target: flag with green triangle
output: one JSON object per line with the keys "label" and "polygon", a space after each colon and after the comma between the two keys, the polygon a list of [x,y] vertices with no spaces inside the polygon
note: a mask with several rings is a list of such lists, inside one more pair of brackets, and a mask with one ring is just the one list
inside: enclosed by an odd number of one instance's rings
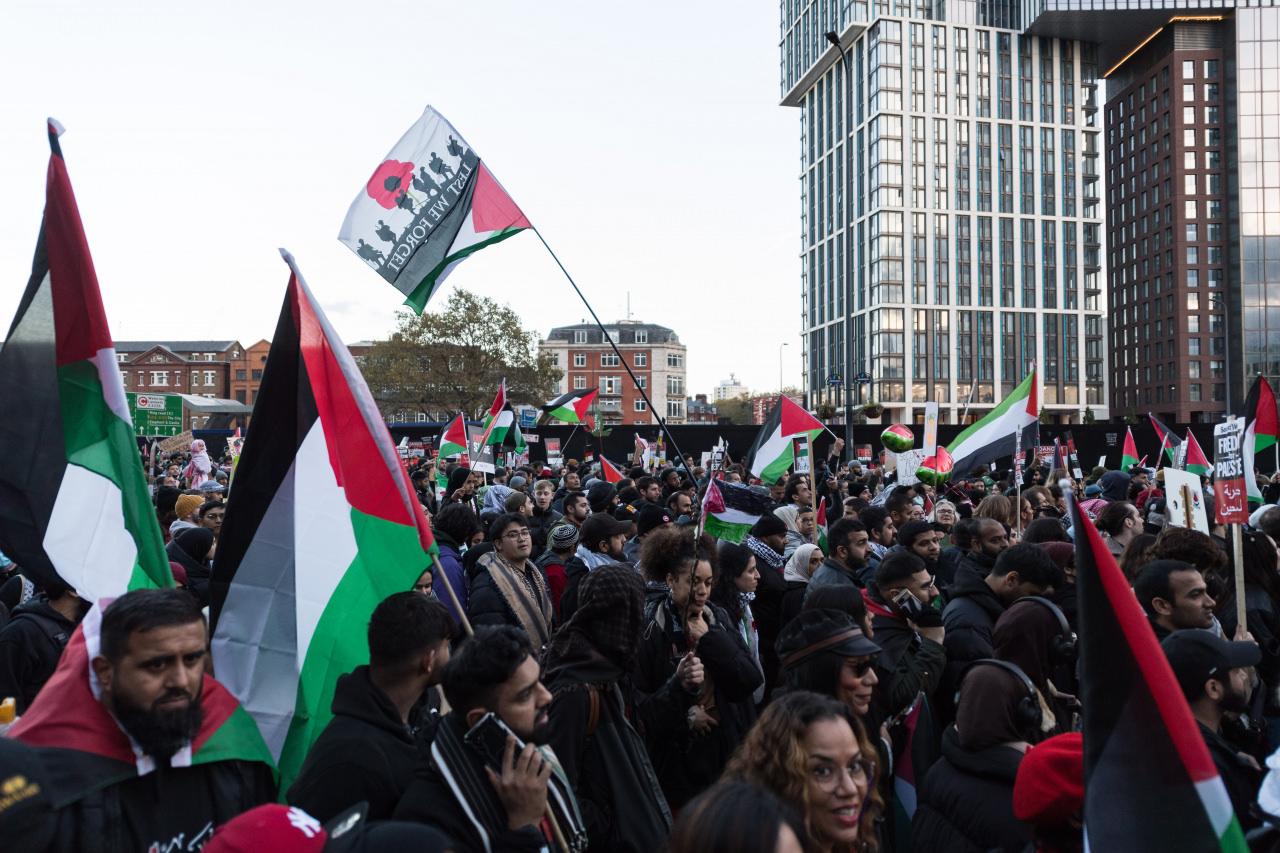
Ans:
{"label": "flag with green triangle", "polygon": [[438,455],[439,459],[447,459],[456,457],[466,453],[467,436],[463,417],[460,413],[447,425],[441,435]]}
{"label": "flag with green triangle", "polygon": [[1194,473],[1201,477],[1206,477],[1212,475],[1213,467],[1208,461],[1193,432],[1188,428],[1185,444],[1186,449],[1185,460],[1185,470],[1190,473]]}
{"label": "flag with green triangle", "polygon": [[598,388],[572,390],[542,405],[543,420],[554,419],[570,424],[585,424],[590,431],[595,429],[594,418],[590,415],[589,410],[598,393]]}
{"label": "flag with green triangle", "polygon": [[1137,457],[1136,444],[1131,427],[1127,427],[1122,452],[1120,463],[1120,470],[1127,473],[1131,467],[1139,463],[1139,458]]}
{"label": "flag with green triangle", "polygon": [[794,463],[794,446],[792,440],[795,436],[806,436],[811,443],[825,428],[822,423],[785,395],[780,395],[777,402],[762,425],[748,454],[748,465],[751,475],[768,484],[775,483],[785,475]]}
{"label": "flag with green triangle", "polygon": [[1180,438],[1151,413],[1147,413],[1160,444],[1160,448],[1164,453],[1167,459],[1167,464],[1174,465],[1182,442]]}
{"label": "flag with green triangle", "polygon": [[1245,430],[1243,444],[1243,460],[1247,494],[1250,505],[1263,503],[1261,490],[1256,481],[1255,468],[1257,455],[1275,445],[1277,441],[1277,404],[1272,388],[1264,376],[1258,375],[1249,389],[1244,406]]}

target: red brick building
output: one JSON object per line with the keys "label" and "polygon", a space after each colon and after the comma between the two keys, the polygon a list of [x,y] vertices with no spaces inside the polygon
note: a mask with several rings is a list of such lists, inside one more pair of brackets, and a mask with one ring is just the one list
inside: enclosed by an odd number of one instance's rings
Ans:
{"label": "red brick building", "polygon": [[270,342],[263,339],[246,349],[236,340],[188,341],[117,341],[114,346],[126,391],[183,394],[220,399],[230,399],[252,406],[259,388]]}

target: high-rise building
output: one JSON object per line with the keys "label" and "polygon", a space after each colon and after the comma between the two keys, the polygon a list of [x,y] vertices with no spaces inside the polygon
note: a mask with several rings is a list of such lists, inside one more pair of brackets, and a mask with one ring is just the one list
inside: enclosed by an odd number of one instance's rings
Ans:
{"label": "high-rise building", "polygon": [[747,395],[748,391],[747,387],[731,373],[727,380],[721,380],[717,385],[714,391],[714,402],[720,402],[738,397]]}
{"label": "high-rise building", "polygon": [[[886,420],[922,421],[925,402],[940,402],[945,423],[984,414],[1038,365],[1042,405],[1049,417],[1066,421],[1107,414],[1107,356],[1104,341],[1100,122],[1096,47],[1075,37],[1041,37],[1023,32],[1021,7],[1011,2],[783,0],[781,4],[782,103],[800,108],[805,389],[809,407],[832,406],[838,420],[844,404],[844,382],[864,373],[871,381],[853,385],[859,402],[874,400],[887,408]],[[838,34],[839,50],[827,42],[828,32]],[[846,281],[845,248],[852,273]]]}
{"label": "high-rise building", "polygon": [[[645,425],[657,422],[645,401],[632,383],[619,357],[595,324],[584,323],[552,329],[547,338],[539,342],[539,352],[548,354],[562,374],[557,393],[597,387],[599,391],[594,416],[604,425]],[[686,423],[686,347],[670,328],[629,320],[623,320],[609,326],[609,333],[654,406],[659,408],[666,423],[681,424]]]}

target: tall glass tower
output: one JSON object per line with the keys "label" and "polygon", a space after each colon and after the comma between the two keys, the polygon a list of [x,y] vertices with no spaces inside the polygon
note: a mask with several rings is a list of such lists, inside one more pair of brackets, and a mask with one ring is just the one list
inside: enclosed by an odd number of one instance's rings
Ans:
{"label": "tall glass tower", "polygon": [[888,420],[920,421],[926,401],[941,403],[943,423],[972,420],[1000,402],[1037,364],[1047,416],[1065,422],[1107,415],[1101,136],[1097,48],[1085,39],[1024,33],[1021,7],[1011,2],[781,0],[781,103],[800,108],[804,346],[806,391],[810,407],[830,407],[839,421],[849,379],[868,378],[867,384],[852,382],[857,401],[882,403]]}

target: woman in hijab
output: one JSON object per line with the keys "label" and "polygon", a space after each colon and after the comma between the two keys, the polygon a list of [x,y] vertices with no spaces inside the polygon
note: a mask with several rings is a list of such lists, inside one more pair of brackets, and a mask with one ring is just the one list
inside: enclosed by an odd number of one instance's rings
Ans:
{"label": "woman in hijab", "polygon": [[1032,840],[1029,828],[1014,817],[1012,799],[1018,767],[1031,742],[1040,740],[1034,691],[1016,667],[981,661],[969,668],[961,683],[956,723],[943,733],[940,759],[926,772],[920,791],[911,834],[913,850],[980,851],[1023,851]]}
{"label": "woman in hijab", "polygon": [[213,467],[204,441],[200,439],[194,439],[190,446],[191,459],[183,473],[188,481],[188,488],[197,489],[203,483],[209,479]]}
{"label": "woman in hijab", "polygon": [[806,544],[813,544],[816,528],[815,516],[812,508],[807,506],[788,505],[774,509],[774,515],[783,521],[787,529],[783,554],[784,559],[789,558],[799,546]]}
{"label": "woman in hijab", "polygon": [[1011,605],[996,622],[992,636],[994,657],[1013,663],[1023,670],[1034,685],[1042,713],[1042,735],[1046,736],[1069,731],[1072,712],[1079,706],[1074,696],[1061,692],[1056,685],[1061,684],[1067,689],[1071,689],[1074,661],[1063,654],[1064,642],[1071,637],[1069,626],[1064,630],[1052,606],[1044,602],[1024,599]]}
{"label": "woman in hijab", "polygon": [[825,556],[817,545],[805,544],[797,547],[785,564],[783,574],[787,586],[782,598],[780,625],[786,626],[801,610],[808,584],[813,572],[822,564]]}
{"label": "woman in hijab", "polygon": [[210,562],[214,551],[214,535],[211,529],[201,527],[180,529],[166,548],[170,560],[179,564],[186,570],[186,587],[197,599],[202,607],[209,606],[209,584],[211,572]]}

